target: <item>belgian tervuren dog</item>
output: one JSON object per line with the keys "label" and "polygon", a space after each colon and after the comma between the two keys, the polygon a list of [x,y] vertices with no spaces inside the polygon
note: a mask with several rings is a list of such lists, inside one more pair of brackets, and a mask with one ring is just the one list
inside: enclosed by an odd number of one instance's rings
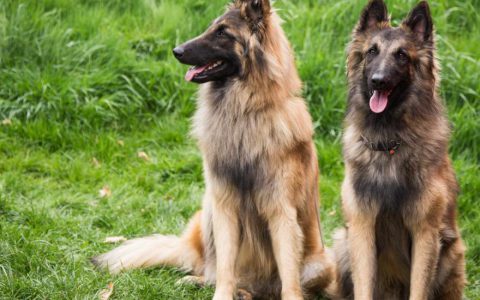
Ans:
{"label": "belgian tervuren dog", "polygon": [[216,284],[215,300],[232,299],[239,289],[244,298],[298,299],[327,285],[333,270],[325,256],[317,210],[318,202],[318,170],[311,118],[301,96],[301,86],[290,45],[280,25],[281,21],[267,0],[237,0],[200,36],[174,49],[174,54],[181,63],[192,65],[185,77],[187,81],[201,83],[198,100],[198,108],[193,121],[193,133],[197,140],[204,159],[204,173],[206,189],[201,213],[194,217],[181,237],[160,235],[132,240],[107,253],[95,258],[94,262],[114,273],[126,269],[159,265],[176,266],[192,273],[187,281]]}
{"label": "belgian tervuren dog", "polygon": [[456,221],[456,202],[458,187],[448,154],[448,145],[450,130],[438,89],[439,81],[439,68],[435,55],[434,32],[428,3],[420,2],[397,28],[391,26],[384,1],[376,0],[370,2],[364,10],[353,34],[353,39],[348,48],[348,75],[349,97],[343,144],[346,173],[342,189],[342,200],[347,229],[337,234],[335,247],[338,265],[336,280],[337,297],[364,300],[380,299],[443,300],[461,299],[465,282],[464,247]]}

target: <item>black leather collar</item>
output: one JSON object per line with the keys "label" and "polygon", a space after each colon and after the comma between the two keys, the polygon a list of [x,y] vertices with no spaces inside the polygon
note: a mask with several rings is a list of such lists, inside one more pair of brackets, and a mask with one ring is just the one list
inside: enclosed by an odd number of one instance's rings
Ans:
{"label": "black leather collar", "polygon": [[369,141],[366,137],[362,136],[362,141],[364,145],[368,148],[373,151],[383,152],[387,152],[391,155],[394,155],[399,148],[402,144],[402,140],[391,140],[387,142],[382,142],[374,143]]}

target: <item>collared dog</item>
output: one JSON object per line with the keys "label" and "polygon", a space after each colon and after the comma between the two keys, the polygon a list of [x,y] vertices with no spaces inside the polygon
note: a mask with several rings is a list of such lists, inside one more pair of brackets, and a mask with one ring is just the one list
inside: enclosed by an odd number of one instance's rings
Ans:
{"label": "collared dog", "polygon": [[439,67],[436,59],[432,19],[427,2],[421,2],[413,9],[399,27],[391,27],[384,1],[376,0],[370,2],[364,10],[353,34],[353,39],[348,48],[348,74],[349,96],[343,144],[346,173],[342,189],[343,208],[348,228],[336,235],[337,274],[335,284],[337,298],[368,300],[376,299],[447,300],[461,299],[465,281],[464,247],[456,221],[456,202],[458,188],[454,172],[447,152],[450,130],[438,89],[439,81]]}
{"label": "collared dog", "polygon": [[291,48],[280,25],[281,21],[267,0],[237,0],[200,36],[174,49],[174,54],[180,62],[192,66],[184,77],[188,81],[201,83],[198,101],[198,108],[193,121],[193,131],[203,156],[206,187],[202,211],[195,216],[181,237],[160,235],[132,240],[109,252],[93,259],[96,264],[115,273],[125,269],[158,265],[177,266],[193,274],[185,280],[198,283],[216,284],[215,300],[232,299],[239,291],[243,298],[300,299],[323,288],[329,283],[333,270],[324,252],[317,209],[319,199],[317,158],[312,138],[313,132],[311,119],[301,95],[301,82],[298,76]]}

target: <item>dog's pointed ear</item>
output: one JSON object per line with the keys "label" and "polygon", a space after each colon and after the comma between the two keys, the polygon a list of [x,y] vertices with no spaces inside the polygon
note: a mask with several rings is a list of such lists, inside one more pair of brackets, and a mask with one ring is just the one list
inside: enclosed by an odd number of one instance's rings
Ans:
{"label": "dog's pointed ear", "polygon": [[383,0],[371,0],[364,9],[361,15],[360,20],[356,28],[356,32],[364,32],[369,30],[378,29],[381,23],[389,22],[388,11],[386,5]]}
{"label": "dog's pointed ear", "polygon": [[426,1],[422,1],[409,13],[408,17],[404,20],[402,25],[410,30],[414,35],[416,39],[421,42],[431,41],[433,38],[433,23],[428,3]]}
{"label": "dog's pointed ear", "polygon": [[270,0],[235,0],[235,6],[240,9],[242,16],[246,18],[253,23],[259,23],[270,14],[271,10]]}

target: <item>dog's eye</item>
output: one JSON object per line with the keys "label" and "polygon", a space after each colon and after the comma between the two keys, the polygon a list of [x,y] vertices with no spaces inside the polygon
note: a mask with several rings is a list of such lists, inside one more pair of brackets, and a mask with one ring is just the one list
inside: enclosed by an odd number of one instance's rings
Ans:
{"label": "dog's eye", "polygon": [[224,36],[225,34],[225,30],[224,28],[220,28],[216,31],[216,35],[219,37]]}
{"label": "dog's eye", "polygon": [[396,57],[400,60],[404,61],[408,59],[408,58],[407,54],[403,51],[399,51],[398,53],[397,51]]}
{"label": "dog's eye", "polygon": [[374,55],[378,54],[378,50],[376,46],[375,46],[371,48],[370,48],[367,53],[370,55]]}

